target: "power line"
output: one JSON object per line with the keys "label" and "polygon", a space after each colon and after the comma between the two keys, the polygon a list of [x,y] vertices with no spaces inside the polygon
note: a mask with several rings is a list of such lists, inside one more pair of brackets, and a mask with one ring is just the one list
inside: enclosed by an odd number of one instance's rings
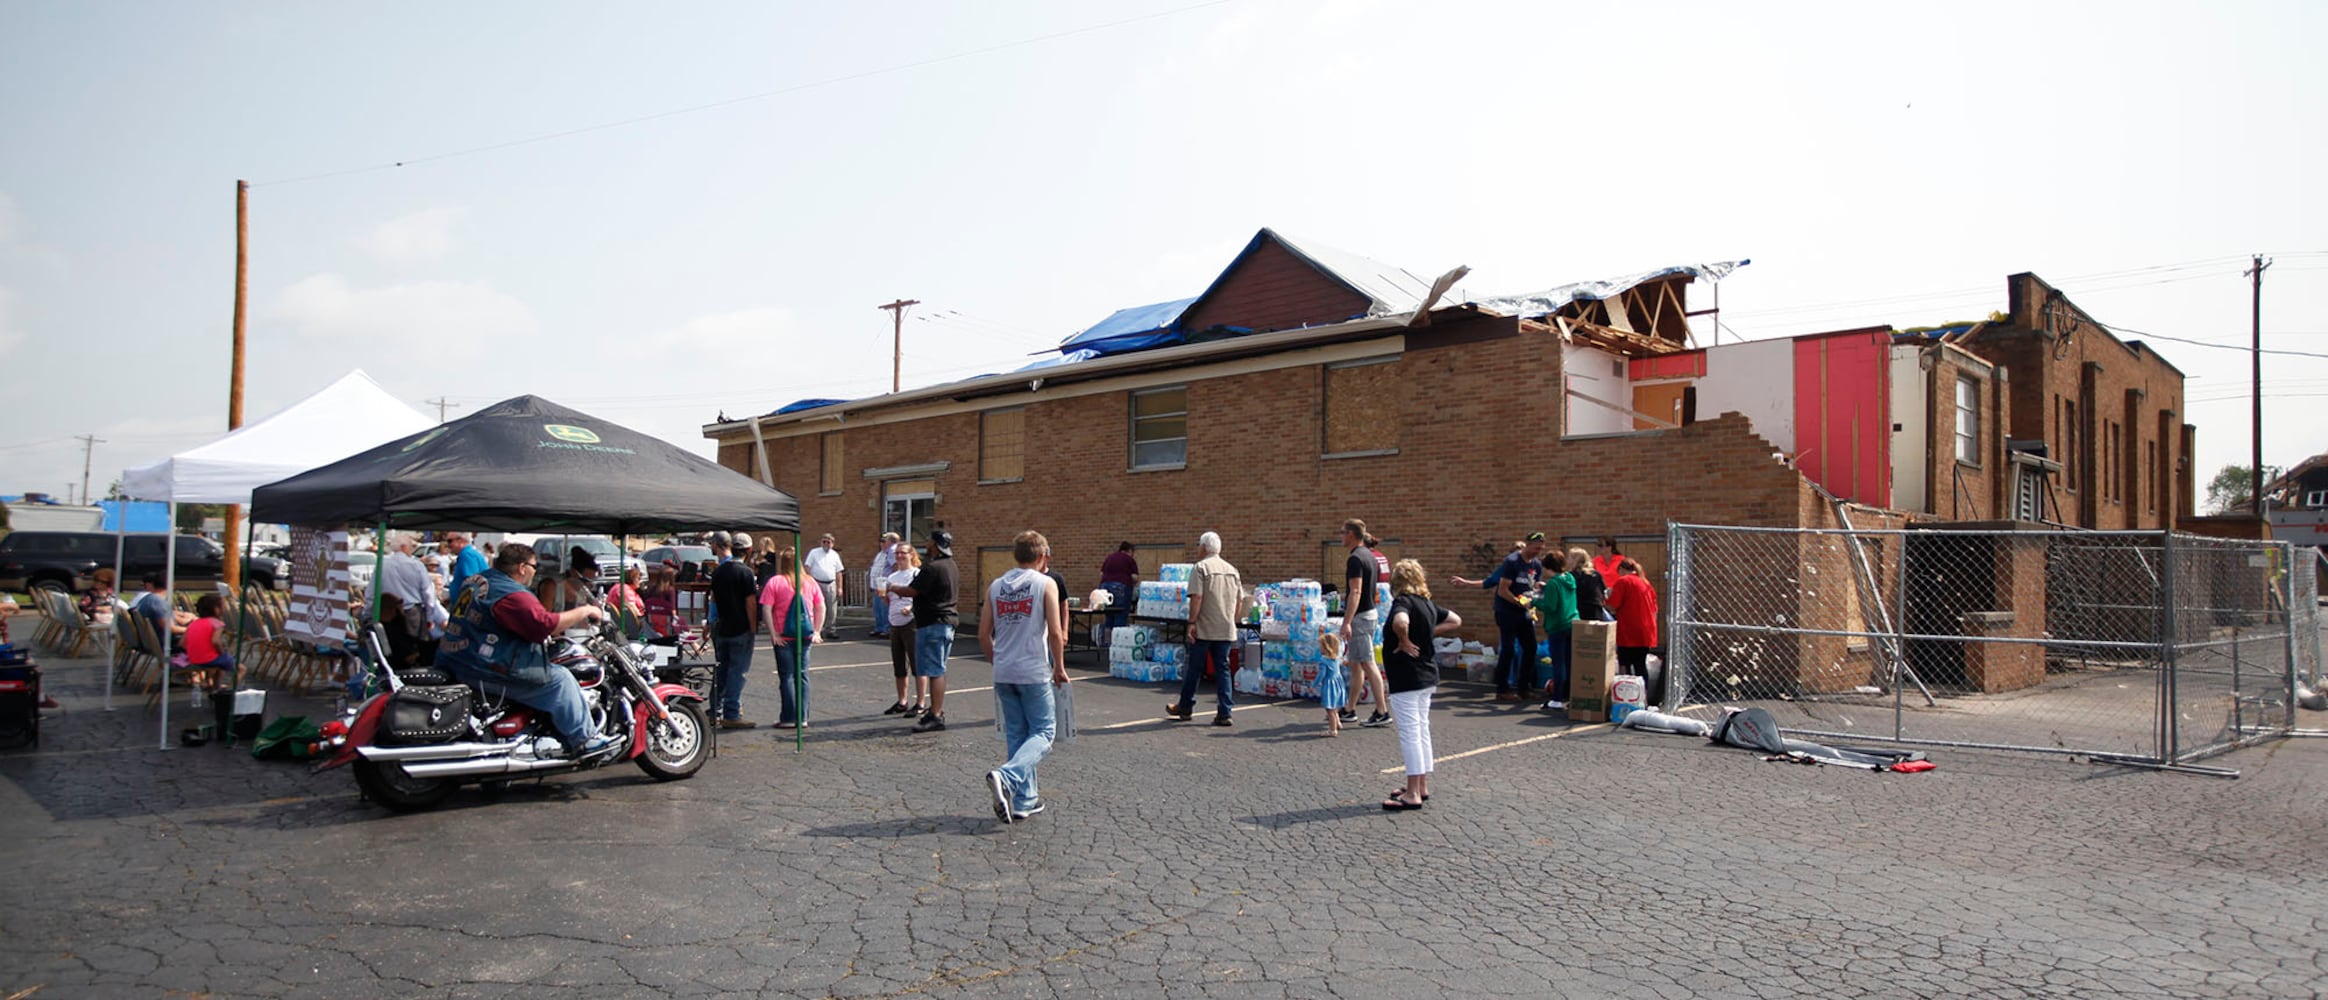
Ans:
{"label": "power line", "polygon": [[389,162],[262,182],[259,186],[282,185],[387,170],[406,166],[480,154],[687,115],[848,82],[877,77],[1114,28],[1230,3],[1235,0],[1205,0],[1197,3],[1136,16],[895,65],[791,85],[757,93],[591,125]]}
{"label": "power line", "polygon": [[[2146,339],[2162,340],[2197,346],[2246,352],[2256,350],[2250,346],[2198,340],[2148,332],[2104,323],[2099,324],[2115,333],[2126,334]],[[2266,348],[2259,351],[2264,354],[2328,359],[2328,353]]]}

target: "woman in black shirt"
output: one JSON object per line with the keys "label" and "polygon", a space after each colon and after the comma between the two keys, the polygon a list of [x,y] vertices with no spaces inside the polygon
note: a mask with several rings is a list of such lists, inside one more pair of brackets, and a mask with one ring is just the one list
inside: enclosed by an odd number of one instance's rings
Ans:
{"label": "woman in black shirt", "polygon": [[1453,633],[1462,623],[1457,615],[1433,604],[1424,569],[1415,559],[1403,559],[1394,566],[1390,575],[1394,599],[1386,629],[1385,670],[1390,708],[1399,737],[1407,775],[1406,784],[1381,803],[1385,811],[1420,809],[1429,797],[1428,779],[1433,763],[1428,713],[1439,675],[1433,658],[1432,637]]}

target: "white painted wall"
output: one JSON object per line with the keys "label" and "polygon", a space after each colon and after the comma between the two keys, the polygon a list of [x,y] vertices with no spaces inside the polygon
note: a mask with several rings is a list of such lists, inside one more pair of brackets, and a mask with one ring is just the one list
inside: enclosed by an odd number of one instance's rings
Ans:
{"label": "white painted wall", "polygon": [[1892,421],[1891,448],[1893,507],[1914,513],[1931,511],[1927,472],[1929,468],[1928,398],[1929,381],[1921,363],[1922,352],[1914,346],[1896,345],[1890,349],[1890,391],[1889,408]]}
{"label": "white painted wall", "polygon": [[[1564,366],[1568,389],[1630,409],[1632,391],[1624,360],[1619,356],[1593,348],[1568,345],[1564,351]],[[1567,418],[1564,424],[1565,435],[1631,433],[1634,429],[1630,413],[1564,395]]]}
{"label": "white painted wall", "polygon": [[1791,340],[1780,339],[1721,345],[1707,350],[1707,375],[1697,381],[1696,413],[1700,420],[1710,420],[1730,411],[1747,415],[1756,433],[1790,455],[1797,450],[1795,426],[1794,345]]}

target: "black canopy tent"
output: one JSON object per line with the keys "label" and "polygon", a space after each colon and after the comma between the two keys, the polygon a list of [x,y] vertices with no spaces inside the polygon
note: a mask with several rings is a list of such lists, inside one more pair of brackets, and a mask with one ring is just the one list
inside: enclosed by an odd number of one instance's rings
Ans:
{"label": "black canopy tent", "polygon": [[[797,551],[798,509],[796,498],[661,440],[529,394],[499,402],[467,416],[254,490],[251,513],[254,522],[312,525],[365,525],[377,527],[376,560],[384,557],[388,528],[497,531],[554,531],[624,535],[736,528],[794,533]],[[804,635],[794,637],[803,653],[798,675],[805,684],[807,643]],[[373,615],[378,617],[378,588],[373,588]],[[796,726],[796,749],[805,736]]]}
{"label": "black canopy tent", "polygon": [[796,499],[667,442],[531,395],[509,399],[443,425],[256,489],[251,512],[254,521],[309,525],[359,524],[434,530],[530,531],[559,530],[623,535],[713,529],[799,531]]}

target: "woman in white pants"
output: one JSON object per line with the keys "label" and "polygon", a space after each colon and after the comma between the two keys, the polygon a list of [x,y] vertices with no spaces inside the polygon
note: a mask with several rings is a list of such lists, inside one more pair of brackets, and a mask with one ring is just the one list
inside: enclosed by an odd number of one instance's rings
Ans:
{"label": "woman in white pants", "polygon": [[1434,768],[1429,722],[1430,703],[1438,681],[1431,638],[1455,632],[1462,625],[1459,616],[1433,604],[1424,568],[1414,559],[1401,559],[1391,570],[1391,584],[1394,598],[1386,628],[1385,670],[1389,705],[1402,750],[1407,777],[1405,786],[1391,794],[1381,805],[1387,811],[1420,809],[1429,798],[1428,777]]}

